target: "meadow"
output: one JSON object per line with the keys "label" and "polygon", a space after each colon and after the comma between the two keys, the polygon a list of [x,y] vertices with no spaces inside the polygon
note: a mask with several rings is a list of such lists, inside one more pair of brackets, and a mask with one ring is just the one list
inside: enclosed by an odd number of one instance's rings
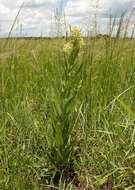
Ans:
{"label": "meadow", "polygon": [[69,55],[63,54],[63,47],[65,43],[66,39],[18,39],[0,40],[0,190],[42,190],[46,189],[73,190],[135,190],[135,39],[119,38],[99,37],[101,38],[84,38],[85,45],[81,48],[77,48]]}

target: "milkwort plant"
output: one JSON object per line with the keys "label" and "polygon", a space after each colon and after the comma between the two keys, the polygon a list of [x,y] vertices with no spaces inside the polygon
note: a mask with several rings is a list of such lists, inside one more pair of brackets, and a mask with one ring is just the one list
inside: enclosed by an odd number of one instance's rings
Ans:
{"label": "milkwort plant", "polygon": [[83,39],[81,36],[81,31],[78,27],[71,28],[71,35],[68,42],[66,42],[63,48],[64,58],[63,71],[62,79],[60,82],[60,91],[54,91],[53,103],[53,115],[51,118],[51,126],[49,126],[49,135],[47,134],[48,140],[47,138],[48,146],[48,156],[51,163],[55,167],[57,175],[56,175],[58,180],[60,177],[60,173],[62,173],[63,177],[66,175],[66,178],[73,178],[73,165],[76,146],[75,143],[75,129],[77,122],[77,116],[79,112],[80,103],[76,102],[78,92],[82,85],[81,77],[80,77],[83,66],[83,64],[79,64],[77,60],[79,56],[81,48],[84,44]]}

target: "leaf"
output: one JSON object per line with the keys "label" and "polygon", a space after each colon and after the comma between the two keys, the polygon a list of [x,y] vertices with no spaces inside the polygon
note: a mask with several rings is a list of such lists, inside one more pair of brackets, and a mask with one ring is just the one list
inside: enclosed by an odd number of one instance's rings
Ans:
{"label": "leaf", "polygon": [[118,100],[118,101],[122,107],[127,113],[129,117],[133,117],[134,119],[135,115],[135,114],[132,109],[130,105],[121,100]]}
{"label": "leaf", "polygon": [[63,144],[62,130],[58,125],[55,129],[55,140],[56,146],[59,150]]}

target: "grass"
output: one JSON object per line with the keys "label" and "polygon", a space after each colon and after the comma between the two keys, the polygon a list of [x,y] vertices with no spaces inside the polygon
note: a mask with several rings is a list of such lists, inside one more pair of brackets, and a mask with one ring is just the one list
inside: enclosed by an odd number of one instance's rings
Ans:
{"label": "grass", "polygon": [[[49,189],[70,190],[79,190],[88,189],[96,190],[105,189],[124,190],[135,189],[135,118],[135,51],[135,41],[128,39],[119,39],[102,38],[98,39],[85,39],[86,44],[76,57],[75,64],[80,65],[84,65],[78,75],[69,80],[69,88],[73,90],[77,87],[77,93],[75,97],[75,103],[70,108],[70,116],[68,120],[73,127],[74,122],[76,126],[72,132],[71,136],[73,140],[73,153],[68,163],[72,161],[72,170],[64,174],[64,169],[52,163],[48,156],[51,150],[48,142],[53,146],[56,136],[51,135],[50,130],[53,124],[59,129],[59,118],[54,109],[55,104],[59,105],[64,101],[63,96],[58,100],[57,94],[61,94],[63,78],[65,70],[65,58],[62,49],[65,41],[61,39],[47,40],[43,39],[33,40],[19,39],[21,40],[10,39],[7,46],[3,46],[5,40],[1,40],[0,46],[0,148],[0,189],[5,190],[40,190]],[[55,153],[52,159],[57,160]],[[62,112],[63,118],[68,116]],[[57,177],[58,169],[60,173]]]}

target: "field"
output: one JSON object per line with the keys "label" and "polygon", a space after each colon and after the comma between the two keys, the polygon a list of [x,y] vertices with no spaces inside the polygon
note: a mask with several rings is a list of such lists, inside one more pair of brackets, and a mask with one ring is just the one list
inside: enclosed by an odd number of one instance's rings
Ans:
{"label": "field", "polygon": [[74,52],[72,56],[63,54],[63,46],[65,43],[65,39],[18,39],[0,40],[0,190],[42,190],[46,189],[73,190],[135,190],[135,41],[130,39],[126,39],[102,37],[100,38],[84,38],[85,45]]}

